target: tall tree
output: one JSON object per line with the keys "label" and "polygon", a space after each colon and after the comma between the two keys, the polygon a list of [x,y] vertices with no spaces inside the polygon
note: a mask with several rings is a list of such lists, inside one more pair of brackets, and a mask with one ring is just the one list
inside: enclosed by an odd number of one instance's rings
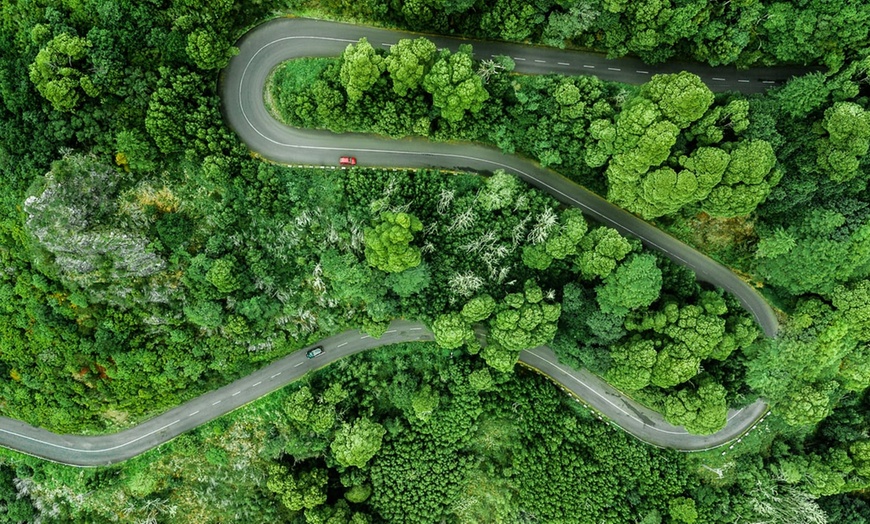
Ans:
{"label": "tall tree", "polygon": [[394,92],[400,96],[413,95],[434,63],[437,49],[434,43],[423,37],[412,40],[408,39],[400,39],[398,43],[392,46],[388,55],[385,60],[386,68],[392,81]]}
{"label": "tall tree", "polygon": [[361,38],[357,44],[349,44],[341,56],[340,80],[347,93],[349,102],[356,102],[377,82],[386,68],[384,57],[379,54],[365,38]]}
{"label": "tall tree", "polygon": [[87,39],[62,33],[49,41],[39,52],[30,68],[30,78],[37,89],[52,105],[58,111],[72,111],[78,106],[82,93],[92,97],[98,95],[98,90],[88,75],[84,73],[86,66],[84,62],[92,45]]}
{"label": "tall tree", "polygon": [[434,106],[440,109],[441,116],[450,122],[458,122],[462,120],[467,112],[475,113],[483,109],[483,103],[489,98],[489,94],[484,87],[482,80],[474,71],[470,46],[462,46],[458,52],[451,54],[446,51],[441,54],[424,79],[423,84],[424,89],[432,95]]}

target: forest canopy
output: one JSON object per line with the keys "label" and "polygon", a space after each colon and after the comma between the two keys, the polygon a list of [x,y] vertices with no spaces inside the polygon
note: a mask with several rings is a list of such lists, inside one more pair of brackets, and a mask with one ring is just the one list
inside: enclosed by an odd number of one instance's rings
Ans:
{"label": "forest canopy", "polygon": [[[424,0],[338,2],[37,0],[0,4],[0,260],[0,413],[60,432],[105,432],[127,427],[337,332],[356,327],[377,338],[395,317],[422,320],[434,330],[437,343],[385,349],[349,359],[254,405],[122,466],[78,471],[7,453],[0,464],[0,519],[16,522],[93,522],[165,520],[171,522],[390,522],[511,520],[645,522],[867,522],[870,512],[860,493],[870,485],[866,387],[870,385],[868,147],[870,143],[867,36],[870,8],[860,2],[692,1],[435,2]],[[271,109],[288,124],[308,128],[484,142],[551,167],[729,266],[759,289],[780,314],[783,328],[776,339],[765,338],[737,300],[637,242],[507,175],[354,168],[336,171],[279,166],[254,157],[222,120],[217,76],[237,51],[233,42],[251,27],[284,10],[383,25],[638,56],[649,64],[686,58],[714,65],[812,65],[816,70],[762,94],[714,93],[695,74],[655,74],[642,87],[606,82],[594,76],[516,75],[507,56],[479,60],[469,45],[450,53],[419,37],[386,49],[359,40],[338,57],[292,61],[274,72]],[[728,410],[764,398],[773,414],[732,448],[687,456],[656,450],[597,420],[551,384],[514,366],[521,349],[549,344],[563,363],[592,371],[693,434],[712,434],[725,424]]]}

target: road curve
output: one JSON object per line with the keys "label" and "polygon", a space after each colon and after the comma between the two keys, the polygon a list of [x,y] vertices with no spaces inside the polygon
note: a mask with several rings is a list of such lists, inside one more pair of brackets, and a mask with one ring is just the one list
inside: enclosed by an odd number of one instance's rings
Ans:
{"label": "road curve", "polygon": [[[516,174],[565,203],[579,207],[595,219],[643,241],[678,262],[694,269],[699,279],[719,285],[737,296],[770,337],[776,334],[778,323],[772,310],[756,292],[725,267],[554,172],[521,157],[505,155],[495,149],[468,144],[441,144],[420,140],[389,140],[357,134],[336,135],[326,132],[288,128],[271,119],[263,104],[263,90],[268,73],[279,63],[298,56],[335,56],[349,43],[365,36],[374,44],[388,44],[411,34],[308,20],[281,19],[258,26],[239,42],[241,51],[223,73],[222,88],[225,118],[253,151],[273,160],[295,164],[334,165],[338,153],[359,153],[360,165],[444,168],[487,172],[499,168]],[[12,419],[0,417],[0,445],[52,461],[77,466],[100,466],[120,462],[151,449],[183,433],[287,385],[307,373],[349,355],[383,345],[413,341],[432,341],[434,335],[422,324],[395,320],[382,338],[374,339],[357,331],[348,331],[320,341],[326,352],[315,359],[306,359],[305,348],[230,384],[196,398],[136,426],[114,434],[97,436],[61,435]],[[686,451],[708,450],[739,438],[765,416],[768,407],[761,400],[729,413],[726,427],[711,436],[690,435],[682,428],[668,424],[659,414],[628,399],[594,374],[562,366],[548,347],[544,346],[521,352],[519,362],[542,373],[632,435],[652,445]],[[711,82],[711,89],[737,89],[748,92],[787,78],[781,70],[755,70],[755,82],[740,77],[748,74],[735,71],[734,77],[719,69],[673,66],[627,70],[640,66],[628,60],[608,61],[595,55],[508,44],[475,42],[476,53],[508,54],[518,61],[517,71],[534,73],[555,72],[574,74],[592,71],[603,78],[631,82],[642,81],[644,75],[689,68]],[[456,48],[462,40],[436,38],[437,45]],[[721,76],[705,78],[707,73]]]}
{"label": "road curve", "polygon": [[[637,237],[646,245],[663,253],[676,262],[691,268],[700,280],[714,284],[735,295],[744,307],[752,314],[767,336],[774,337],[779,329],[775,313],[759,293],[727,268],[685,244],[555,172],[523,157],[505,154],[495,148],[467,143],[438,143],[423,139],[394,140],[365,134],[336,134],[326,131],[292,128],[278,122],[268,113],[264,103],[264,90],[268,76],[275,67],[289,59],[314,56],[336,56],[351,42],[365,36],[373,46],[388,46],[401,38],[415,36],[408,33],[328,22],[285,18],[267,22],[250,31],[237,43],[240,51],[223,72],[221,86],[224,116],[229,126],[237,132],[250,149],[265,158],[284,163],[304,165],[335,166],[338,156],[348,154],[357,156],[359,165],[445,169],[485,172],[501,169],[515,174],[562,202],[579,208],[590,217],[625,234]],[[580,74],[592,59],[604,60],[597,55],[502,43],[473,42],[478,52],[528,57],[521,64],[535,64],[532,70]],[[605,61],[609,67],[596,66],[595,75],[612,77],[626,82],[641,81],[648,75],[631,74],[625,71],[609,71],[610,75],[602,74],[607,70],[631,69],[620,65],[623,61]],[[436,38],[438,46],[454,48],[467,40]],[[743,84],[736,78],[734,88],[745,85],[747,89],[763,86],[762,81]],[[575,66],[557,66],[547,53],[558,53],[561,61]],[[782,78],[785,73],[776,68],[763,76]],[[653,73],[659,70],[647,65],[645,71]],[[726,72],[720,70],[718,78],[725,78]]]}
{"label": "road curve", "polygon": [[[421,323],[399,320],[393,322],[381,339],[375,339],[356,330],[347,331],[325,339],[316,344],[324,348],[324,353],[313,359],[306,358],[306,348],[295,352],[259,370],[228,385],[200,396],[134,427],[110,435],[90,436],[56,434],[14,419],[0,417],[0,445],[52,461],[75,466],[103,466],[121,462],[158,446],[187,431],[206,423],[297,380],[310,371],[320,368],[347,356],[380,346],[405,342],[435,340],[432,332]],[[522,363],[543,373],[628,432],[643,441],[656,446],[686,451],[695,451],[713,448],[738,438],[766,413],[766,406],[760,401],[741,409],[729,411],[727,427],[711,436],[689,435],[684,429],[667,423],[661,415],[626,398],[604,381],[586,371],[578,371],[559,364],[551,349],[543,346],[520,353]]]}

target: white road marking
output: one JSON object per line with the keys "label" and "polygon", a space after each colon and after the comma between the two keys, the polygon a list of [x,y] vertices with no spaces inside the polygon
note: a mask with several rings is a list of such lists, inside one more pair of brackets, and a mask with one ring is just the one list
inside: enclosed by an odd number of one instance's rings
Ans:
{"label": "white road marking", "polygon": [[180,419],[165,425],[133,439],[112,447],[101,449],[83,449],[73,448],[45,441],[26,435],[21,434],[8,430],[0,428],[0,433],[4,433],[28,440],[66,451],[85,453],[99,453],[117,450],[139,441],[164,430],[180,422]]}
{"label": "white road marking", "polygon": [[607,69],[611,71],[621,71],[621,69],[620,68],[616,68],[608,67]]}
{"label": "white road marking", "polygon": [[563,62],[557,62],[558,65],[569,66],[570,64],[571,63]]}
{"label": "white road marking", "polygon": [[398,331],[396,330],[389,330],[384,333],[390,334],[388,333],[395,333]]}
{"label": "white road marking", "polygon": [[535,59],[534,61],[537,63],[546,63],[546,61],[544,60]]}
{"label": "white road marking", "polygon": [[252,385],[252,387],[256,387],[260,385],[261,383],[262,385],[262,381],[260,381]]}
{"label": "white road marking", "polygon": [[422,330],[422,328],[410,328],[409,331],[418,331]]}
{"label": "white road marking", "polygon": [[526,61],[526,58],[518,57],[514,57],[513,56],[514,60],[519,61]]}
{"label": "white road marking", "polygon": [[[72,451],[77,451],[83,453],[96,453],[109,451],[127,446],[144,438],[166,429],[180,422],[180,420],[176,420],[157,429],[111,448],[103,449],[89,449],[81,450],[43,441],[26,435],[21,435],[12,431],[0,428],[0,432],[37,442],[57,448]],[[250,121],[242,108],[242,112],[246,119],[253,129],[266,139],[276,143],[277,142],[262,135]],[[316,37],[317,39],[338,41],[351,43],[355,41],[344,39],[332,38]],[[598,213],[589,209],[584,205],[578,202],[577,205],[585,210],[595,216],[602,216]],[[574,198],[564,194],[556,189],[555,192],[561,194],[570,200],[576,202]],[[314,37],[286,37],[279,40],[289,40],[297,38],[316,38]],[[744,304],[754,315],[755,311],[751,304]],[[645,240],[649,244],[658,247],[653,241]],[[674,255],[676,259],[686,262],[680,257]],[[763,83],[777,83],[773,81],[763,81]],[[333,149],[331,148],[320,148],[314,147],[311,149]],[[723,81],[726,79],[717,78],[713,80]],[[244,67],[246,72],[250,63],[250,62]],[[584,66],[594,70],[595,66]],[[411,330],[419,330],[422,328],[411,328]],[[605,222],[611,223],[605,216]],[[763,422],[765,418],[761,418],[758,422]],[[330,166],[331,169],[337,169],[333,166]],[[523,172],[514,168],[512,170]],[[406,151],[400,153],[409,154]],[[272,44],[276,42],[271,42],[267,46]],[[232,396],[239,394],[239,391]],[[549,186],[545,182],[544,186]],[[450,155],[440,155],[443,156],[452,156]],[[459,157],[459,155],[451,155]],[[504,166],[509,168],[511,166]],[[255,57],[259,52],[258,50]],[[244,72],[242,76],[244,77]],[[769,414],[769,412],[764,415]]]}
{"label": "white road marking", "polygon": [[[612,402],[596,390],[591,387],[575,376],[568,374],[569,377],[599,397],[608,404],[629,418],[653,430],[663,433],[682,435],[688,434],[685,431],[681,432],[673,432],[657,428],[653,426],[648,426],[641,420]],[[548,363],[553,366],[561,369],[560,365],[534,353],[526,352],[529,354],[534,356],[543,361]]]}
{"label": "white road marking", "polygon": [[595,66],[593,65],[583,65],[584,68],[595,69]]}
{"label": "white road marking", "polygon": [[221,400],[217,400],[217,401],[212,403],[212,406],[219,404],[223,401]]}
{"label": "white road marking", "polygon": [[274,374],[269,378],[272,379],[273,379],[283,373],[281,372],[279,372]]}
{"label": "white road marking", "polygon": [[304,361],[299,363],[295,365],[294,364],[294,368],[298,367],[304,364]]}
{"label": "white road marking", "polygon": [[395,44],[387,43],[381,43],[382,46],[391,47]]}
{"label": "white road marking", "polygon": [[193,412],[188,415],[188,418],[193,416],[201,412],[199,411],[201,410],[196,410],[198,411]]}
{"label": "white road marking", "polygon": [[101,449],[83,449],[73,448],[49,442],[18,433],[0,428],[0,433],[4,433],[49,446],[67,451],[76,451],[80,453],[104,453],[107,451],[114,451],[128,446],[152,435],[158,433],[171,426],[173,426],[181,422],[180,418],[145,434],[112,447]]}
{"label": "white road marking", "polygon": [[717,81],[723,81],[727,80],[725,78],[713,77],[712,80]]}
{"label": "white road marking", "polygon": [[762,83],[767,84],[774,84],[777,82],[769,80],[764,80],[766,81],[762,81]]}
{"label": "white road marking", "polygon": [[738,82],[743,83],[748,83],[751,81],[747,79],[738,79]]}
{"label": "white road marking", "polygon": [[231,396],[235,397],[236,396],[240,394],[241,392],[242,391],[238,391],[234,393]]}
{"label": "white road marking", "polygon": [[349,342],[344,342],[346,343],[343,343],[335,347],[340,348],[346,346],[348,343]]}
{"label": "white road marking", "polygon": [[636,73],[643,74],[649,74],[649,72],[648,71],[636,70]]}
{"label": "white road marking", "polygon": [[371,338],[371,336],[369,335],[365,335],[360,338],[361,340],[369,338]]}

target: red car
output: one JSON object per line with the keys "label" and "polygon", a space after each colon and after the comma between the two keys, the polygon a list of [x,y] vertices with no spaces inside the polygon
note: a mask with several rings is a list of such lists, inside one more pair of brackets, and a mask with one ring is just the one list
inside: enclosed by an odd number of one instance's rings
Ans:
{"label": "red car", "polygon": [[344,157],[340,157],[339,161],[340,165],[349,165],[351,166],[356,165],[357,162],[355,157],[354,157],[342,156]]}

